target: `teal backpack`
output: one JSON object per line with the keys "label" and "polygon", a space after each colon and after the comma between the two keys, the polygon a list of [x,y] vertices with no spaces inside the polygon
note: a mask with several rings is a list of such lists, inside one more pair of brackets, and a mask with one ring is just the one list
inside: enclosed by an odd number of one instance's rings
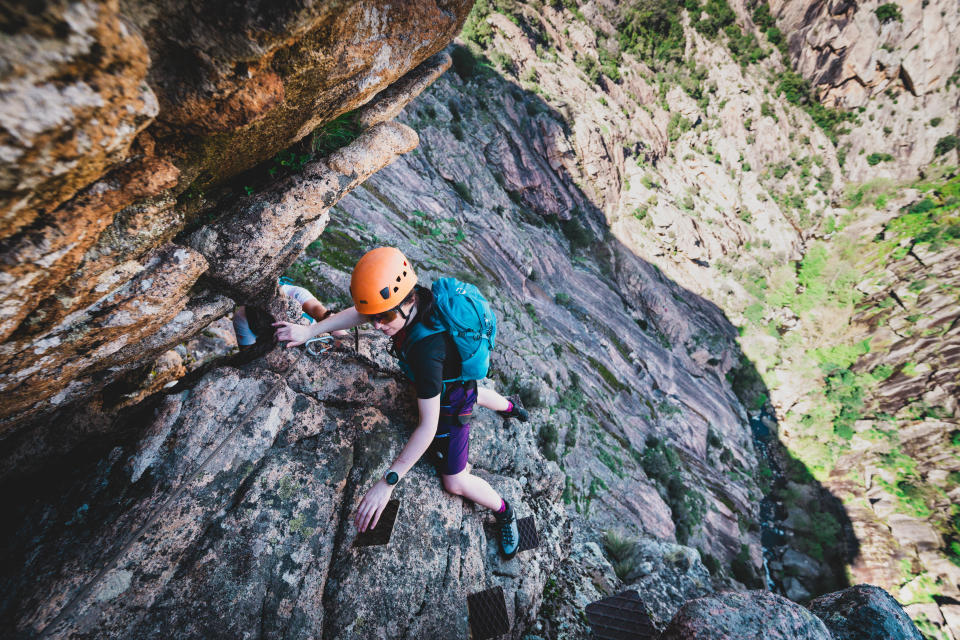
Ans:
{"label": "teal backpack", "polygon": [[461,376],[443,382],[478,380],[486,377],[489,368],[490,352],[495,347],[496,318],[489,303],[476,286],[451,278],[441,278],[435,282],[431,288],[436,303],[429,327],[423,320],[412,327],[399,359],[401,368],[412,381],[414,375],[406,361],[406,353],[413,344],[431,335],[445,331],[451,335],[462,360]]}

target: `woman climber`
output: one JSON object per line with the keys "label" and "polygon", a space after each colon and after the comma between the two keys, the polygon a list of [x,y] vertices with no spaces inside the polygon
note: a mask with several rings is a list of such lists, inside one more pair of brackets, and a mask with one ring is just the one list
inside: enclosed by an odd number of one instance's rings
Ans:
{"label": "woman climber", "polygon": [[[354,519],[359,532],[375,527],[398,482],[426,452],[431,452],[446,491],[465,497],[492,510],[500,527],[500,548],[507,557],[513,556],[519,544],[518,528],[513,508],[483,479],[470,473],[467,467],[470,421],[474,404],[496,411],[505,417],[526,421],[529,417],[525,410],[491,389],[478,388],[475,379],[463,379],[466,368],[452,333],[442,329],[437,302],[445,303],[447,299],[437,300],[430,289],[419,286],[412,266],[397,248],[381,247],[368,252],[357,263],[352,274],[350,290],[355,306],[308,326],[279,322],[274,324],[278,340],[287,342],[288,347],[300,345],[321,334],[351,328],[367,322],[392,339],[391,353],[399,359],[402,368],[413,381],[419,412],[419,424],[400,453],[377,483],[367,490]],[[468,287],[449,278],[461,294]],[[489,311],[491,323],[495,332],[495,320]]]}

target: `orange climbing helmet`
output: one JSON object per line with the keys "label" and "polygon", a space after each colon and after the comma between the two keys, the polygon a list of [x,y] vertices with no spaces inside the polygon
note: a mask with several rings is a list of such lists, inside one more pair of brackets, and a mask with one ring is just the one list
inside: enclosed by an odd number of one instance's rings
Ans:
{"label": "orange climbing helmet", "polygon": [[380,247],[369,251],[357,262],[352,272],[350,292],[358,312],[367,315],[377,314],[397,307],[413,289],[418,281],[412,266],[399,249],[392,247]]}

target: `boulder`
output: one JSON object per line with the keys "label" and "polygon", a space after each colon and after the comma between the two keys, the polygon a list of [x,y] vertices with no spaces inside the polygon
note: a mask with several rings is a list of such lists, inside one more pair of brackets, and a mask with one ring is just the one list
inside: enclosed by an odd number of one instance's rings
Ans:
{"label": "boulder", "polygon": [[762,638],[766,640],[834,640],[822,621],[802,607],[778,595],[765,591],[748,591],[744,592],[722,592],[687,602],[676,614],[661,636],[659,640],[727,640],[731,638]]}
{"label": "boulder", "polygon": [[686,600],[703,596],[712,591],[710,575],[697,552],[691,548],[649,538],[638,541],[631,559],[633,568],[623,576],[628,589],[635,589],[646,606],[655,625],[662,629]]}
{"label": "boulder", "polygon": [[811,557],[792,549],[788,549],[783,555],[782,560],[784,571],[791,575],[814,578],[820,575],[823,571],[821,565]]}
{"label": "boulder", "polygon": [[861,584],[843,590],[818,597],[809,604],[809,609],[823,621],[832,633],[835,640],[922,640],[923,636],[899,603],[888,593],[882,589],[873,585]]}

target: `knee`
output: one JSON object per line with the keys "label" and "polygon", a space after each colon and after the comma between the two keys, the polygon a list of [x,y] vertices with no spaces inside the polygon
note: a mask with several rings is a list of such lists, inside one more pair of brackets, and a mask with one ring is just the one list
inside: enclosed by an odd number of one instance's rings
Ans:
{"label": "knee", "polygon": [[448,492],[455,495],[462,495],[463,491],[463,485],[457,477],[453,476],[443,476],[442,479],[444,489]]}

